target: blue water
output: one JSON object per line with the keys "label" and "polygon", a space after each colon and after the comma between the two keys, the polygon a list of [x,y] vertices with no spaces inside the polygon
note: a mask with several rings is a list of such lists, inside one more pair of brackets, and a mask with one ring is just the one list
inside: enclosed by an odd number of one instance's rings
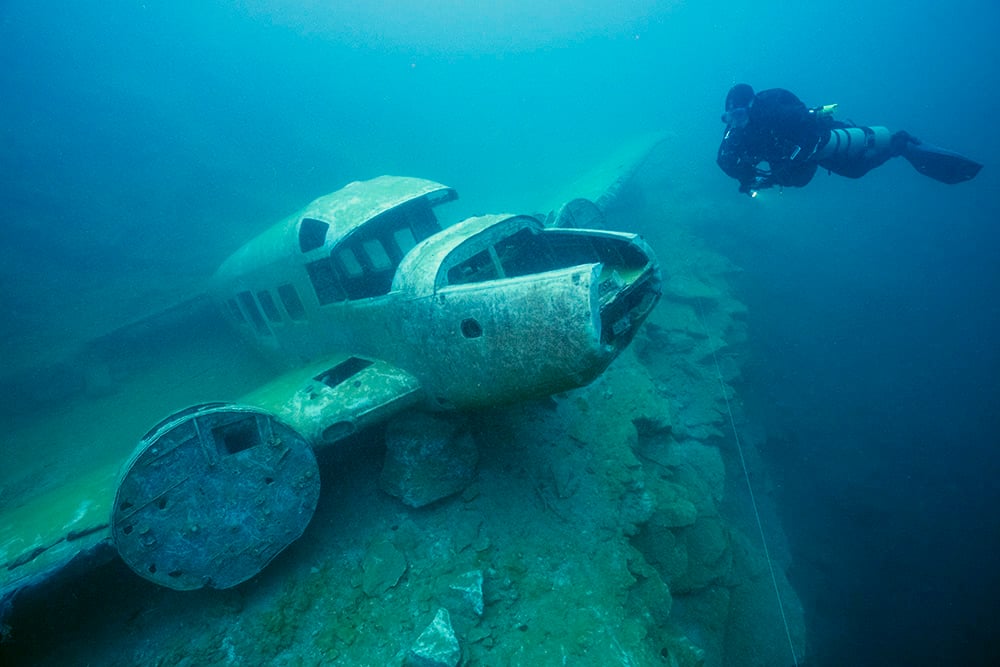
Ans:
{"label": "blue water", "polygon": [[[689,226],[740,264],[752,335],[744,401],[771,434],[762,452],[778,482],[777,499],[795,563],[790,575],[805,604],[815,665],[988,665],[999,657],[995,554],[1000,552],[998,418],[1000,239],[996,71],[1000,9],[975,0],[817,3],[623,0],[581,3],[511,0],[489,10],[463,2],[160,1],[86,0],[56,5],[10,0],[0,7],[0,153],[2,353],[7,369],[31,368],[41,351],[147,314],[192,289],[226,254],[276,219],[352,179],[393,172],[435,178],[458,188],[470,213],[501,210],[516,193],[598,148],[651,129],[672,132],[676,159],[665,179],[677,216],[662,223]],[[810,105],[837,102],[840,117],[897,128],[970,155],[987,165],[975,182],[950,187],[931,182],[896,160],[857,182],[819,174],[809,188],[746,199],[714,165],[722,101],[730,84],[789,88]]]}

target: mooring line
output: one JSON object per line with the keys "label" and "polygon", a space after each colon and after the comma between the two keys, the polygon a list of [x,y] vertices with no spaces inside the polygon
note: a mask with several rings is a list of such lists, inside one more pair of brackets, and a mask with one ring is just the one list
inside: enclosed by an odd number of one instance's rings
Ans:
{"label": "mooring line", "polygon": [[770,555],[761,517],[759,511],[749,474],[742,446],[724,381],[721,372],[721,368],[712,342],[712,338],[705,321],[702,299],[697,298],[699,320],[709,344],[719,383],[725,402],[742,469],[744,474],[751,502],[773,586],[780,614],[788,641],[792,658],[793,666],[798,667],[798,661],[777,580],[772,560]]}

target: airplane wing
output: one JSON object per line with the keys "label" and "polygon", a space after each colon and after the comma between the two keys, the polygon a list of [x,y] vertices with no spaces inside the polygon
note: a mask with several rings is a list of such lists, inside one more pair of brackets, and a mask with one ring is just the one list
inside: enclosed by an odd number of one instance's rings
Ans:
{"label": "airplane wing", "polygon": [[[216,508],[226,505],[255,505],[232,500],[248,470],[280,470],[289,456],[276,463],[268,459],[265,438],[258,439],[256,424],[266,425],[267,434],[289,427],[283,438],[286,443],[300,435],[308,445],[309,453],[293,452],[300,458],[313,456],[312,451],[336,456],[336,446],[353,434],[419,402],[421,387],[413,376],[380,360],[340,354],[281,375],[231,403],[205,403],[177,411],[148,431],[123,466],[111,463],[84,471],[68,483],[35,496],[21,506],[4,511],[0,531],[0,622],[20,591],[43,584],[59,572],[85,569],[106,562],[120,552],[130,566],[144,565],[143,575],[172,588],[199,588],[205,580],[218,587],[233,586],[254,574],[299,533],[285,531],[286,541],[275,552],[261,555],[261,562],[234,564],[213,554],[203,562],[184,560],[183,578],[177,565],[164,558],[159,567],[161,580],[150,576],[148,543],[155,533],[164,549],[169,545],[166,534],[179,534],[195,520],[201,523],[205,537],[219,533],[208,525],[219,518]],[[203,494],[225,489],[225,499],[192,507],[172,501],[196,487]],[[246,493],[256,498],[265,486],[274,486],[283,479],[276,471],[258,488],[247,488]],[[215,549],[218,545],[188,538],[183,550],[195,555],[200,547]],[[272,506],[263,525],[278,526]],[[142,509],[156,506],[155,521],[143,516]],[[255,421],[251,434],[242,426],[248,417]],[[240,525],[247,525],[247,516],[240,515]],[[192,520],[201,507],[205,515]],[[308,468],[308,461],[295,465]]]}
{"label": "airplane wing", "polygon": [[260,407],[276,416],[305,437],[317,451],[326,452],[346,438],[368,427],[382,422],[397,413],[418,403],[421,397],[421,385],[412,375],[381,360],[342,354],[330,357],[319,363],[288,373],[241,398],[241,402]]}
{"label": "airplane wing", "polygon": [[4,511],[0,523],[0,623],[12,606],[15,596],[22,590],[45,584],[55,573],[85,570],[110,560],[116,554],[110,543],[109,519],[118,475],[117,465],[106,465],[86,471],[64,486],[57,487],[33,498],[26,504]]}
{"label": "airplane wing", "polygon": [[596,164],[578,174],[563,187],[551,193],[542,211],[558,211],[563,205],[576,199],[585,199],[594,203],[601,211],[605,211],[616,203],[623,193],[625,187],[651,156],[669,137],[663,133],[649,133],[622,142],[609,154]]}

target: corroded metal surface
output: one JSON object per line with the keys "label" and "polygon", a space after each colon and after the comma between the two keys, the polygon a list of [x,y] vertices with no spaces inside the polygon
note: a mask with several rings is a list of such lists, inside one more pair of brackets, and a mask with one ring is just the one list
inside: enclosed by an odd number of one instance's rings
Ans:
{"label": "corroded metal surface", "polygon": [[226,404],[211,404],[184,410],[157,426],[144,438],[126,466],[116,495],[112,517],[112,536],[122,558],[138,575],[172,589],[229,588],[255,575],[282,550],[301,535],[312,516],[318,500],[320,483],[316,461],[310,446],[290,428],[256,408]]}
{"label": "corroded metal surface", "polygon": [[381,422],[390,416],[423,400],[422,388],[415,377],[382,361],[367,359],[351,355],[335,355],[301,370],[287,373],[243,397],[242,401],[262,408],[274,414],[304,437],[315,449],[328,447],[365,428]]}

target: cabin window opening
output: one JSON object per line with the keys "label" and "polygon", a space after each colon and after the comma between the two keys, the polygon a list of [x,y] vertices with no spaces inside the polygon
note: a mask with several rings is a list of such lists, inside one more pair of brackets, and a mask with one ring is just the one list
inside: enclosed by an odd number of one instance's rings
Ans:
{"label": "cabin window opening", "polygon": [[300,224],[299,231],[299,240],[301,252],[305,253],[321,247],[325,244],[328,230],[330,225],[322,221],[310,218],[303,218]]}
{"label": "cabin window opening", "polygon": [[270,292],[266,290],[257,292],[257,298],[267,318],[272,322],[282,322],[282,317]]}
{"label": "cabin window opening", "polygon": [[314,377],[314,379],[323,383],[332,388],[336,387],[368,367],[372,365],[372,361],[356,357],[351,357],[346,360],[327,370]]}
{"label": "cabin window opening", "polygon": [[244,312],[259,335],[265,336],[272,334],[262,315],[250,291],[245,291],[238,294],[237,298]]}
{"label": "cabin window opening", "polygon": [[306,314],[301,300],[295,288],[292,284],[284,284],[277,288],[278,294],[284,306],[287,313],[292,320],[306,320]]}
{"label": "cabin window opening", "polygon": [[361,246],[370,265],[374,271],[384,271],[392,268],[393,264],[385,248],[380,240],[376,238],[364,241]]}
{"label": "cabin window opening", "polygon": [[449,285],[456,285],[483,282],[499,278],[499,271],[489,248],[478,253],[461,263],[449,269],[447,275]]}
{"label": "cabin window opening", "polygon": [[226,301],[230,314],[240,323],[246,324],[247,322],[246,318],[243,314],[234,298]]}
{"label": "cabin window opening", "polygon": [[319,304],[324,305],[345,299],[344,290],[336,276],[330,258],[324,258],[307,264],[306,268],[314,288]]}

